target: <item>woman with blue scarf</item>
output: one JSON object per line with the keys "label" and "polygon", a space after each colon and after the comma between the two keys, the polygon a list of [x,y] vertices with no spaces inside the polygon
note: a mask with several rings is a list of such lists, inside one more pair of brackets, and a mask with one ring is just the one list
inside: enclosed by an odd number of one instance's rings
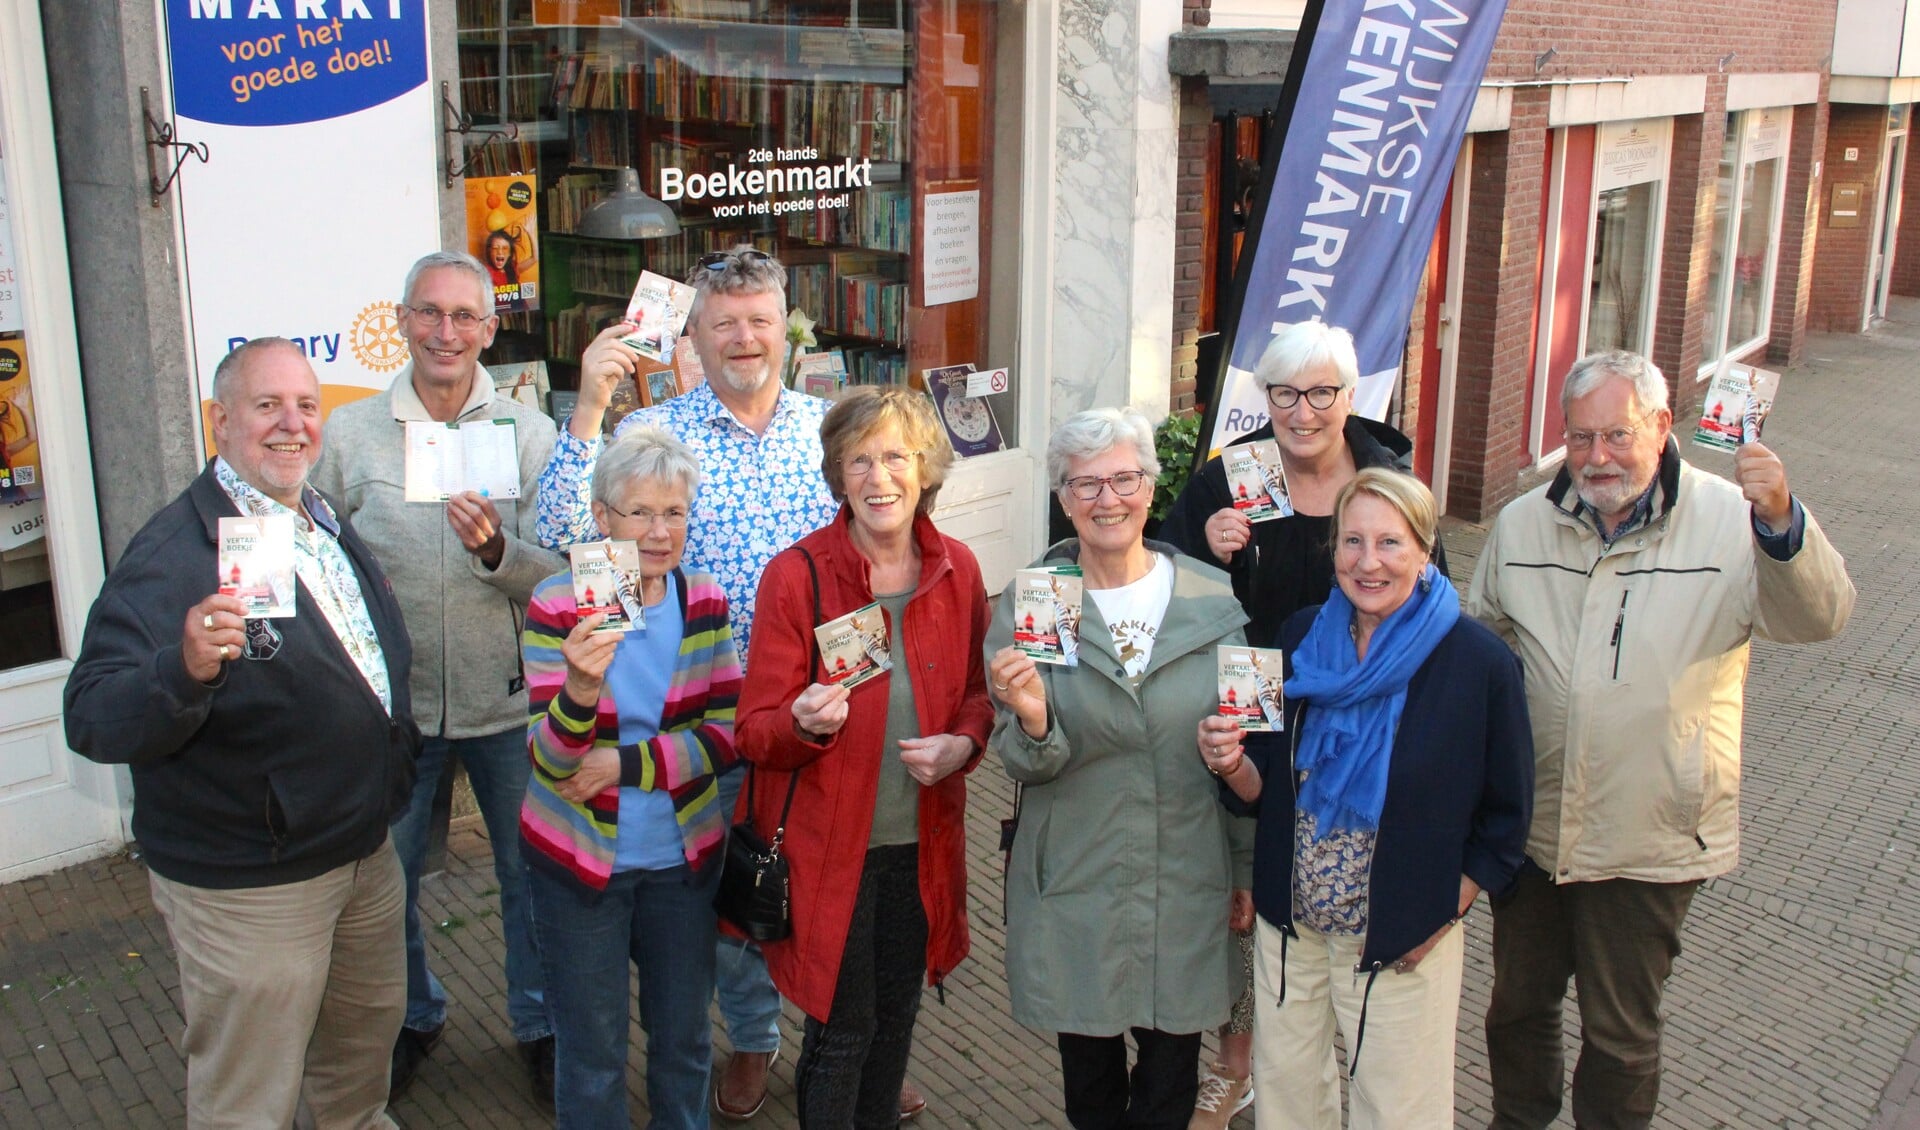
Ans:
{"label": "woman with blue scarf", "polygon": [[1481,890],[1502,891],[1520,868],[1531,811],[1533,756],[1520,665],[1499,637],[1461,614],[1457,593],[1431,562],[1438,520],[1431,494],[1411,477],[1378,468],[1361,471],[1334,500],[1333,552],[1336,587],[1324,605],[1296,612],[1266,644],[1287,652],[1285,732],[1246,735],[1228,718],[1212,716],[1199,723],[1199,747],[1230,811],[1257,816],[1253,890],[1257,918],[1255,1090],[1286,1099],[1257,1104],[1257,1127],[1338,1130],[1342,1108],[1333,1035],[1338,1026],[1349,1049],[1351,1127],[1445,1127],[1453,1123],[1454,1038],[1463,963],[1462,919]]}

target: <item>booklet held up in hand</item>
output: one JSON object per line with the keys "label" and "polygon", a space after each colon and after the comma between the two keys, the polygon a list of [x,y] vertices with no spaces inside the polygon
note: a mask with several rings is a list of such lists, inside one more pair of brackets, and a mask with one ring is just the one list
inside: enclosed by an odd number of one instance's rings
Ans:
{"label": "booklet held up in hand", "polygon": [[624,632],[645,628],[645,614],[639,595],[640,575],[637,543],[631,540],[600,540],[574,545],[569,550],[575,599],[579,617],[583,619],[596,613],[605,614],[606,618],[594,632]]}
{"label": "booklet held up in hand", "polygon": [[874,602],[818,626],[814,629],[821,656],[822,681],[828,685],[843,685],[852,689],[891,669],[890,639],[885,616],[879,604]]}
{"label": "booklet held up in hand", "polygon": [[1217,652],[1219,692],[1218,715],[1237,721],[1244,732],[1275,732],[1284,730],[1284,654],[1282,650],[1230,645],[1219,645]]}
{"label": "booklet held up in hand", "polygon": [[221,517],[218,521],[218,590],[222,595],[237,596],[246,604],[245,618],[282,618],[296,616],[295,517],[290,513],[261,516]]}
{"label": "booklet held up in hand", "polygon": [[1014,575],[1014,646],[1037,662],[1069,666],[1078,666],[1078,629],[1082,610],[1083,582],[1079,566],[1054,567],[1017,570]]}
{"label": "booklet held up in hand", "polygon": [[520,492],[518,457],[513,419],[501,419],[448,423],[433,421],[407,421],[405,427],[405,499],[409,502],[441,502],[460,492],[472,491],[488,498],[518,499]]}

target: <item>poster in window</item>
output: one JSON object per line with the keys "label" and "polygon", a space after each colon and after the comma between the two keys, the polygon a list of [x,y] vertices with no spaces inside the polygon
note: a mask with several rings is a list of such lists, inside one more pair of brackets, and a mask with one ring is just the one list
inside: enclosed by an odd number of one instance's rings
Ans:
{"label": "poster in window", "polygon": [[29,374],[23,338],[0,341],[0,502],[11,503],[42,498],[38,444],[38,425],[33,409]]}
{"label": "poster in window", "polygon": [[535,176],[524,174],[498,177],[471,177],[466,180],[466,216],[470,252],[487,267],[493,286],[496,314],[539,309],[539,257],[536,239],[538,185]]}
{"label": "poster in window", "polygon": [[987,399],[967,397],[967,377],[975,368],[971,363],[927,369],[924,377],[957,456],[965,458],[1004,450],[1005,444],[999,426]]}

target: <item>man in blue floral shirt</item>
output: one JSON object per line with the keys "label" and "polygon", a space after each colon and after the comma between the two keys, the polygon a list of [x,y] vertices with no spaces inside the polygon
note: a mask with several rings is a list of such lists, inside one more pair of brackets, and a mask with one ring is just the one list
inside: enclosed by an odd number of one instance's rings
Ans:
{"label": "man in blue floral shirt", "polygon": [[[685,394],[626,416],[614,434],[643,423],[664,428],[694,449],[705,475],[687,527],[686,566],[714,574],[726,593],[740,654],[747,655],[756,593],[764,567],[775,554],[834,519],[838,510],[821,473],[823,453],[819,432],[828,402],[784,387],[781,377],[787,346],[786,272],[778,261],[748,245],[704,256],[689,280],[697,290],[688,330],[708,382]],[[619,339],[634,327],[623,323],[601,333],[582,354],[580,396],[539,482],[537,538],[555,550],[598,536],[590,511],[591,479],[614,386],[636,373],[640,355]],[[718,955],[718,992],[733,1052],[717,1079],[713,1101],[717,1114],[734,1121],[751,1118],[765,1101],[767,1076],[779,1047],[779,1000],[756,945],[722,937]],[[743,777],[731,771],[720,779],[721,803],[731,812]],[[902,1097],[902,1115],[911,1118],[926,1102],[909,1087]]]}

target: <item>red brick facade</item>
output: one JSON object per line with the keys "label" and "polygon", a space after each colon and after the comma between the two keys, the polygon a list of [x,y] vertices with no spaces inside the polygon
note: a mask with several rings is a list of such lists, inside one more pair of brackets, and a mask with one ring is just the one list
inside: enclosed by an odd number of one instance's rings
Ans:
{"label": "red brick facade", "polygon": [[[1852,332],[1861,328],[1867,307],[1868,273],[1872,252],[1873,216],[1881,172],[1882,147],[1887,127],[1886,107],[1832,105],[1823,153],[1825,164],[1822,198],[1817,201],[1819,254],[1812,271],[1812,294],[1807,321],[1812,330]],[[1838,226],[1832,213],[1833,195],[1836,186],[1859,186],[1860,190],[1858,213],[1851,226]],[[1848,149],[1855,150],[1854,159],[1848,160]]]}

